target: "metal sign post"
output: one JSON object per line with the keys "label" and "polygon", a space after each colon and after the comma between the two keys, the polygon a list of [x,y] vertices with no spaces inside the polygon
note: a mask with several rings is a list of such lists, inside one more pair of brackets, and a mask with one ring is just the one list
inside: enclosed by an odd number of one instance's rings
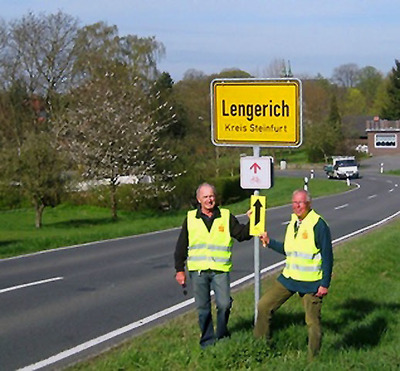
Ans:
{"label": "metal sign post", "polygon": [[260,157],[260,146],[253,146],[253,156],[244,156],[240,158],[240,180],[241,188],[254,190],[254,194],[250,197],[250,208],[253,212],[250,216],[250,235],[254,236],[254,258],[255,304],[255,320],[257,317],[257,308],[260,296],[261,289],[260,284],[260,255],[260,241],[258,236],[265,231],[266,196],[260,196],[260,189],[270,189],[273,185],[273,158],[269,156]]}
{"label": "metal sign post", "polygon": [[[260,297],[261,290],[260,281],[260,241],[258,237],[254,237],[254,274],[255,290],[254,294],[255,302],[254,322],[257,320],[258,312],[258,304]],[[260,155],[260,146],[253,146],[253,156],[258,158]],[[260,194],[258,189],[254,191],[254,195],[257,196]]]}
{"label": "metal sign post", "polygon": [[[259,197],[259,189],[269,189],[273,184],[273,158],[260,157],[260,146],[270,148],[298,148],[302,143],[302,85],[300,80],[295,78],[267,79],[233,79],[215,79],[210,83],[211,103],[211,139],[215,146],[253,147],[254,157],[246,157],[240,159],[241,175],[241,188],[246,189],[254,189],[254,196]],[[257,308],[260,297],[260,239],[255,235],[254,242],[254,269],[255,291],[255,321],[257,318]]]}

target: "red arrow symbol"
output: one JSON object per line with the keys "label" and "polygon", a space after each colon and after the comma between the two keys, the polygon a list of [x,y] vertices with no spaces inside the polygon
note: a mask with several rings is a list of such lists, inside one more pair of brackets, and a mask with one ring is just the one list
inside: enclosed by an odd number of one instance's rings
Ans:
{"label": "red arrow symbol", "polygon": [[261,167],[256,163],[254,163],[250,168],[250,170],[254,169],[254,173],[257,174],[257,170],[261,170]]}

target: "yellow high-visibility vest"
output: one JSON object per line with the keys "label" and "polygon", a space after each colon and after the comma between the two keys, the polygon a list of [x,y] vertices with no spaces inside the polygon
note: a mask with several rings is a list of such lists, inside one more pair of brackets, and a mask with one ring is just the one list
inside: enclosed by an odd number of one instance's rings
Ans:
{"label": "yellow high-visibility vest", "polygon": [[298,219],[296,215],[292,213],[291,221],[288,226],[286,232],[284,244],[284,248],[286,255],[286,264],[282,273],[284,277],[294,279],[300,281],[305,281],[310,282],[322,279],[322,271],[321,267],[322,261],[320,250],[316,247],[315,242],[314,228],[321,216],[312,210],[311,210],[302,221],[295,237],[295,225]]}
{"label": "yellow high-visibility vest", "polygon": [[187,265],[188,271],[205,270],[210,269],[225,272],[229,272],[232,267],[232,250],[233,240],[230,235],[229,220],[230,222],[230,212],[226,209],[220,209],[221,217],[215,218],[210,231],[209,231],[201,218],[196,218],[196,210],[189,211],[187,215],[187,224],[189,240]]}

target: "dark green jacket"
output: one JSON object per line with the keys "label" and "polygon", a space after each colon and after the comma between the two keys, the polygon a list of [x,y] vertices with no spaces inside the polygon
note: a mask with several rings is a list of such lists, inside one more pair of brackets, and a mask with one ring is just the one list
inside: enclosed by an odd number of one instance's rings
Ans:
{"label": "dark green jacket", "polygon": [[[321,217],[314,228],[315,242],[316,246],[320,249],[322,258],[322,268],[323,276],[321,280],[310,282],[299,281],[289,278],[284,277],[282,274],[278,277],[278,281],[284,285],[288,290],[302,294],[307,293],[315,293],[318,291],[318,287],[321,286],[328,288],[330,286],[333,264],[333,255],[331,237],[330,229],[326,222]],[[284,249],[284,243],[271,238],[268,247],[282,254],[286,255]]]}

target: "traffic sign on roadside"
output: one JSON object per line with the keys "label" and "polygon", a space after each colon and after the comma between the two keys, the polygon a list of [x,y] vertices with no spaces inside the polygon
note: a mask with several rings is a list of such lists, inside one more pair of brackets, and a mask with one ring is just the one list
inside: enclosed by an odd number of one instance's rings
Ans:
{"label": "traffic sign on roadside", "polygon": [[256,157],[250,156],[245,156],[240,158],[240,182],[241,188],[246,189],[270,189],[273,185],[273,160],[271,156]]}
{"label": "traffic sign on roadside", "polygon": [[299,147],[302,141],[301,86],[301,81],[294,78],[287,78],[283,79],[214,79],[211,84],[212,136],[212,140],[215,145],[226,146],[249,146],[276,147]]}
{"label": "traffic sign on roadside", "polygon": [[250,206],[252,212],[250,216],[250,235],[254,236],[258,236],[265,231],[265,225],[266,203],[266,196],[259,196],[251,195]]}

